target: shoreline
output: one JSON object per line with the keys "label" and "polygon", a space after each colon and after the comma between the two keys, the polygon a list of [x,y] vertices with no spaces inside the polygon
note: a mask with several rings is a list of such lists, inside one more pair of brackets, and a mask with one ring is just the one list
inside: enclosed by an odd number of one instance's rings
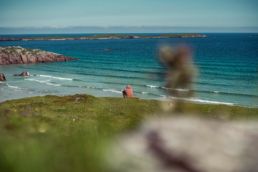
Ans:
{"label": "shoreline", "polygon": [[[136,97],[143,100],[161,100],[159,101],[168,100],[180,100],[180,99],[187,102],[199,104],[215,104],[222,105],[235,106],[251,108],[258,108],[258,105],[253,104],[253,103],[250,105],[227,101],[210,99],[206,97],[200,97],[196,96],[187,98],[181,98],[173,97],[165,94],[159,94],[153,93],[149,91],[148,92],[142,91],[135,91]],[[54,93],[43,94],[39,94],[23,95],[15,97],[14,96],[6,97],[3,99],[0,98],[0,103],[5,101],[21,99],[29,97],[46,96],[50,95],[63,96],[71,96],[75,94],[85,94],[97,97],[116,97],[121,98],[122,94],[121,90],[117,89],[111,89],[98,87],[84,86],[76,86],[79,88],[91,89],[88,92],[82,91],[62,93],[61,92],[56,94]],[[0,87],[2,83],[3,84],[10,89],[14,90],[15,91],[21,91],[25,88],[21,88],[15,85],[11,85],[7,82],[4,82],[0,81]],[[55,87],[60,87],[64,85],[60,84],[48,82],[38,80],[30,79],[26,79],[24,80],[35,81],[42,83]],[[67,77],[66,80],[68,80],[69,79]]]}

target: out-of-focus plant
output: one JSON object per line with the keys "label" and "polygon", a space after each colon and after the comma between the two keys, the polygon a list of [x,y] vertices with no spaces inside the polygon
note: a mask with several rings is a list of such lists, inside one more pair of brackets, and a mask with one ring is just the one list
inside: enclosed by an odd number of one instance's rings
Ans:
{"label": "out-of-focus plant", "polygon": [[170,46],[166,45],[168,46],[162,46],[159,50],[159,57],[162,64],[167,68],[166,81],[165,87],[167,90],[169,95],[174,98],[175,101],[174,105],[175,111],[182,111],[183,100],[188,97],[192,97],[193,95],[192,83],[195,76],[196,76],[197,70],[193,63],[192,58],[192,53],[191,49],[187,46],[180,46],[176,47]]}

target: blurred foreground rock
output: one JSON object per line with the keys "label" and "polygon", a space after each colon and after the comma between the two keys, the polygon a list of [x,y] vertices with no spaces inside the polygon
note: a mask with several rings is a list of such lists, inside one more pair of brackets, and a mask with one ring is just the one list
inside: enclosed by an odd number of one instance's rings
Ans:
{"label": "blurred foreground rock", "polygon": [[145,123],[139,130],[133,133],[125,135],[118,139],[109,155],[112,155],[112,158],[108,157],[114,170],[126,172],[166,172],[170,171],[177,172],[258,172],[258,126],[257,122],[246,122],[242,121],[238,122],[228,122],[189,118],[168,118],[166,119],[154,119]]}

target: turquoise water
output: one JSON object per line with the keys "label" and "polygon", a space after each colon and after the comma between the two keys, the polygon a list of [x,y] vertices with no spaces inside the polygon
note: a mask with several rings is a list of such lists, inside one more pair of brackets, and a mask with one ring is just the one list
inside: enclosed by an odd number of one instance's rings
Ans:
{"label": "turquoise water", "polygon": [[[258,107],[258,34],[208,34],[208,38],[184,38],[162,39],[139,39],[117,40],[83,40],[61,41],[28,41],[0,42],[0,46],[18,45],[27,48],[37,48],[63,54],[69,56],[78,58],[79,60],[70,62],[60,63],[0,66],[0,72],[5,73],[8,81],[4,83],[0,83],[0,101],[25,97],[40,95],[66,95],[78,93],[84,93],[99,96],[112,96],[121,97],[121,91],[125,85],[130,84],[134,87],[135,93],[137,97],[149,99],[162,99],[167,96],[164,88],[163,90],[165,69],[159,63],[156,56],[158,46],[164,43],[169,43],[173,44],[184,43],[190,45],[194,50],[194,62],[199,70],[199,74],[194,84],[194,88],[196,94],[192,101],[211,103],[219,103],[234,104],[244,106]],[[14,77],[13,74],[20,73],[25,70],[30,72],[33,76],[26,78]]]}

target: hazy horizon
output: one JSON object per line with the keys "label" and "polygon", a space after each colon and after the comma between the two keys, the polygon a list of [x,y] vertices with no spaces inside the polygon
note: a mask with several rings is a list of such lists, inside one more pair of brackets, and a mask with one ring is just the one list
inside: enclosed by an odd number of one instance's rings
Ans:
{"label": "hazy horizon", "polygon": [[4,35],[7,34],[79,34],[106,33],[258,33],[258,27],[233,27],[235,28],[229,27],[180,27],[158,26],[129,26],[131,27],[123,26],[113,26],[109,27],[91,26],[77,26],[73,27],[0,27],[0,34]]}
{"label": "hazy horizon", "polygon": [[133,0],[129,1],[121,0],[114,0],[110,1],[98,0],[93,1],[85,0],[70,1],[68,0],[57,0],[53,1],[49,0],[41,1],[25,0],[21,1],[17,0],[0,0],[0,34],[52,33],[117,33],[140,32],[144,33],[155,32],[258,32],[258,17],[257,13],[258,1],[254,0],[216,0],[218,1],[208,0],[185,1],[179,0],[162,0],[158,1],[150,0]]}

